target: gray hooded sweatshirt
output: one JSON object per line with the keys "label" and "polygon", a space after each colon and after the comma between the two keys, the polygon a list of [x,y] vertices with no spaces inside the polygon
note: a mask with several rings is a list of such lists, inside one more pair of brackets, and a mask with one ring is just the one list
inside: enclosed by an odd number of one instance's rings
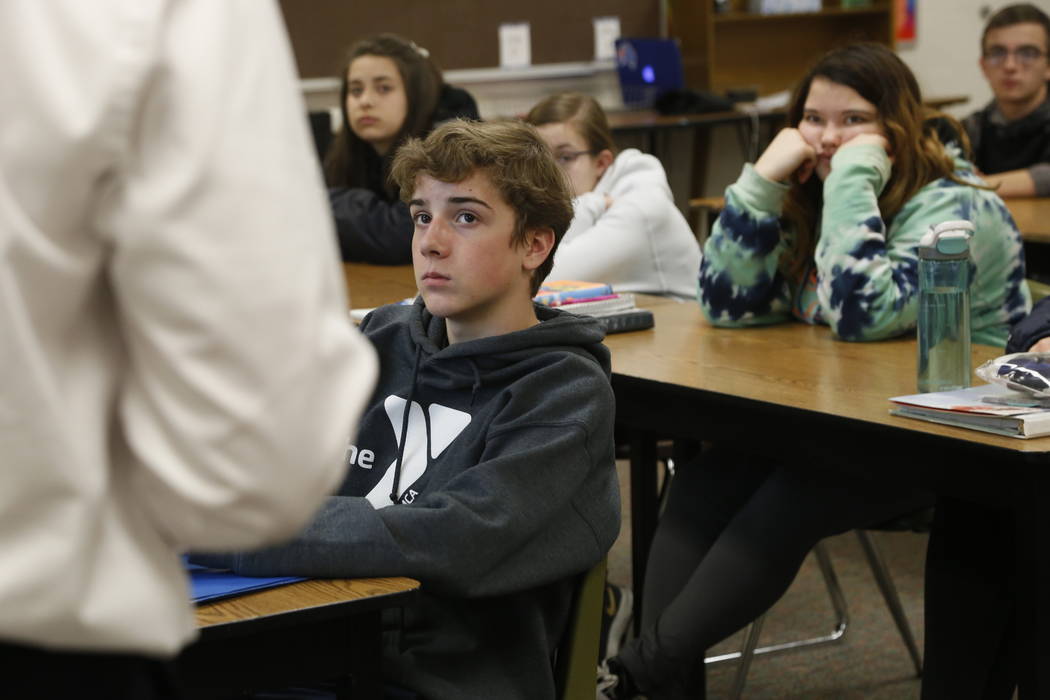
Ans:
{"label": "gray hooded sweatshirt", "polygon": [[551,659],[562,637],[577,577],[604,557],[619,531],[620,514],[613,441],[614,400],[609,381],[609,351],[601,343],[604,333],[596,321],[537,306],[540,323],[522,331],[448,345],[444,321],[431,316],[418,300],[413,306],[387,306],[374,311],[360,326],[381,357],[381,376],[355,441],[346,451],[351,470],[337,495],[330,498],[311,525],[292,543],[272,549],[221,557],[197,557],[203,564],[226,564],[241,574],[328,577],[410,576],[423,582],[420,603],[391,619],[384,646],[384,677],[429,699],[479,698],[536,700],[555,696]]}

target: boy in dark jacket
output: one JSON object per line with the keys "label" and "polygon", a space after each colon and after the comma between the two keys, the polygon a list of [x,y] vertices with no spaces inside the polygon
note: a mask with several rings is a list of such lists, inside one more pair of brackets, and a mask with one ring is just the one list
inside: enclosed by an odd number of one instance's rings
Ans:
{"label": "boy in dark jacket", "polygon": [[299,539],[283,547],[221,558],[241,574],[289,574],[321,577],[410,576],[423,582],[421,602],[390,628],[384,651],[384,676],[430,700],[448,698],[553,699],[552,653],[562,637],[576,580],[605,555],[619,531],[619,500],[613,453],[613,396],[609,382],[609,355],[597,322],[533,305],[532,296],[551,267],[553,254],[573,215],[566,181],[542,140],[526,124],[453,121],[400,148],[391,171],[414,220],[413,261],[421,296],[414,304],[379,307],[360,325],[381,356],[381,375],[355,444],[348,447],[349,476]]}
{"label": "boy in dark jacket", "polygon": [[1044,11],[1029,2],[1002,7],[989,19],[982,36],[980,66],[994,93],[994,99],[983,109],[972,114],[964,120],[973,151],[973,161],[1001,197],[1050,196],[1050,98],[1047,87],[1050,76],[1050,19]]}

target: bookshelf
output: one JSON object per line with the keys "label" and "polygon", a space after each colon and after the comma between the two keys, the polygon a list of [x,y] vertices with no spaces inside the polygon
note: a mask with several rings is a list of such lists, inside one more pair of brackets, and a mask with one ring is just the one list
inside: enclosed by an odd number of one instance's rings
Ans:
{"label": "bookshelf", "polygon": [[760,95],[791,88],[815,59],[829,49],[847,42],[862,40],[880,42],[892,47],[894,31],[892,3],[888,0],[875,0],[866,7],[849,8],[841,6],[840,0],[824,0],[824,7],[818,12],[764,15],[747,11],[747,0],[733,0],[728,11],[715,12],[712,0],[670,0],[669,34],[680,41],[687,86],[722,93],[731,88],[756,88]]}

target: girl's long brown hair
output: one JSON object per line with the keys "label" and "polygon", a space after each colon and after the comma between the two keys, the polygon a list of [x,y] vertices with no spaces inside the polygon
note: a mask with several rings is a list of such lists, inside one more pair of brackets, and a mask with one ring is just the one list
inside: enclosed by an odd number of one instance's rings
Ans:
{"label": "girl's long brown hair", "polygon": [[615,155],[617,149],[614,142],[605,112],[596,100],[591,96],[576,92],[565,92],[552,95],[533,106],[524,121],[537,127],[552,123],[571,123],[587,144],[590,151],[596,154],[603,150],[608,150]]}
{"label": "girl's long brown hair", "polygon": [[[857,43],[829,51],[818,61],[796,87],[788,111],[789,124],[796,127],[801,123],[812,79],[819,77],[851,88],[875,107],[894,160],[890,179],[879,198],[878,204],[883,220],[888,223],[915,193],[930,182],[943,177],[958,183],[972,185],[954,175],[955,163],[938,136],[938,124],[946,124],[953,130],[964,153],[970,148],[964,130],[951,116],[933,111],[923,105],[918,85],[911,71],[898,56],[885,46],[874,43]],[[793,183],[785,201],[784,218],[797,230],[794,244],[781,260],[781,268],[790,277],[798,279],[815,250],[817,226],[822,205],[823,183],[814,175],[805,184]]]}
{"label": "girl's long brown hair", "polygon": [[[409,138],[425,135],[430,129],[443,84],[441,73],[425,52],[410,41],[394,34],[382,34],[356,42],[350,49],[342,71],[340,98],[342,124],[324,159],[325,182],[332,187],[360,187],[383,193],[390,198],[397,196],[386,181],[387,165],[400,144]],[[406,94],[407,111],[405,119],[386,158],[381,157],[372,146],[358,137],[349,124],[346,106],[349,84],[349,66],[356,58],[367,55],[390,58],[398,68]]]}

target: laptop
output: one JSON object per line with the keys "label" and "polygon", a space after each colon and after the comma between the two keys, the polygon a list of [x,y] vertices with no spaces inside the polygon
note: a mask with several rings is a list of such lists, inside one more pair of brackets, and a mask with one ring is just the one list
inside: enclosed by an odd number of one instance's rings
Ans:
{"label": "laptop", "polygon": [[629,109],[649,109],[662,92],[682,89],[684,85],[681,55],[677,42],[672,39],[638,38],[618,38],[615,42],[617,68],[624,106]]}

